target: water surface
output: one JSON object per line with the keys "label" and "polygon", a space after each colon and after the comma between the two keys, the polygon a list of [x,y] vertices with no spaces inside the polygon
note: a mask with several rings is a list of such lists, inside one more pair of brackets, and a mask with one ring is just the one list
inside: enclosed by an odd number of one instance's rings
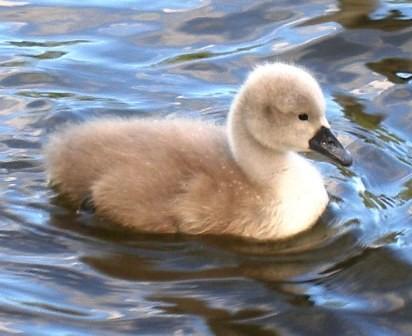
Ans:
{"label": "water surface", "polygon": [[[79,1],[0,1],[0,132],[0,334],[57,335],[412,335],[412,150],[412,1],[369,0],[263,1]],[[224,122],[232,98],[247,73],[255,64],[274,60],[292,61],[306,66],[318,77],[327,97],[328,116],[339,137],[354,155],[354,165],[347,169],[318,157],[311,157],[324,175],[333,201],[320,222],[309,232],[285,242],[260,244],[224,238],[141,235],[100,229],[98,219],[67,209],[47,186],[42,165],[41,148],[49,134],[65,123],[107,116],[165,117],[184,116]]]}

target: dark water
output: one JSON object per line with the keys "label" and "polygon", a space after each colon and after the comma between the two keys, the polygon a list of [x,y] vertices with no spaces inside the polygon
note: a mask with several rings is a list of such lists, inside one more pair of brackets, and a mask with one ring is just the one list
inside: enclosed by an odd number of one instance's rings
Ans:
{"label": "dark water", "polygon": [[[17,1],[0,1],[0,270],[0,335],[57,335],[412,335],[412,323],[412,1],[343,0],[337,3],[328,0],[308,1],[87,1]],[[54,193],[47,188],[42,165],[41,147],[49,133],[65,122],[86,120],[98,116],[189,116],[224,122],[231,99],[250,68],[257,63],[276,59],[294,61],[307,66],[319,78],[327,96],[329,119],[343,141],[353,153],[356,163],[348,169],[317,160],[334,201],[318,225],[308,233],[286,242],[258,244],[226,239],[141,235],[132,235],[96,227],[96,219],[74,213],[54,200]]]}

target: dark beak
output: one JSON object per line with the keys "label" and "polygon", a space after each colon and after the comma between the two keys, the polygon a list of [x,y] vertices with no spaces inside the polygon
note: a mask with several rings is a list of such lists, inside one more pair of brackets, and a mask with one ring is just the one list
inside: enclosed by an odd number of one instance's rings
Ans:
{"label": "dark beak", "polygon": [[341,144],[337,139],[332,133],[329,128],[322,126],[312,139],[309,142],[309,147],[313,150],[318,152],[340,163],[344,166],[350,166],[352,163],[352,158],[348,151],[345,150]]}

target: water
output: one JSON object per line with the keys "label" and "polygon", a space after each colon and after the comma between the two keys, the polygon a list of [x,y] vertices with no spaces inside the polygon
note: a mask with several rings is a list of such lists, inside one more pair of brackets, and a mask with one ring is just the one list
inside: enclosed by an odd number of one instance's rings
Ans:
{"label": "water", "polygon": [[[280,1],[87,1],[17,1],[0,1],[0,268],[0,334],[7,335],[412,335],[412,150],[412,58],[412,1],[347,0]],[[328,115],[332,125],[354,156],[354,165],[349,168],[335,166],[317,157],[316,164],[325,176],[333,202],[314,230],[286,242],[261,244],[213,237],[198,238],[132,234],[99,228],[99,219],[76,214],[64,205],[47,186],[42,165],[41,147],[49,134],[67,121],[80,121],[109,115],[128,116],[187,116],[223,122],[232,98],[249,69],[258,63],[277,59],[297,62],[309,68],[319,79],[327,97]]]}

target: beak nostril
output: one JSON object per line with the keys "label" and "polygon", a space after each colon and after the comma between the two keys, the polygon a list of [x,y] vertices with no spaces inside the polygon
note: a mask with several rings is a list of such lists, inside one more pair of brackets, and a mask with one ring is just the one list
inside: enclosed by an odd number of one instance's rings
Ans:
{"label": "beak nostril", "polygon": [[329,137],[327,137],[324,141],[323,143],[326,145],[333,145],[335,144],[335,140],[333,138]]}

